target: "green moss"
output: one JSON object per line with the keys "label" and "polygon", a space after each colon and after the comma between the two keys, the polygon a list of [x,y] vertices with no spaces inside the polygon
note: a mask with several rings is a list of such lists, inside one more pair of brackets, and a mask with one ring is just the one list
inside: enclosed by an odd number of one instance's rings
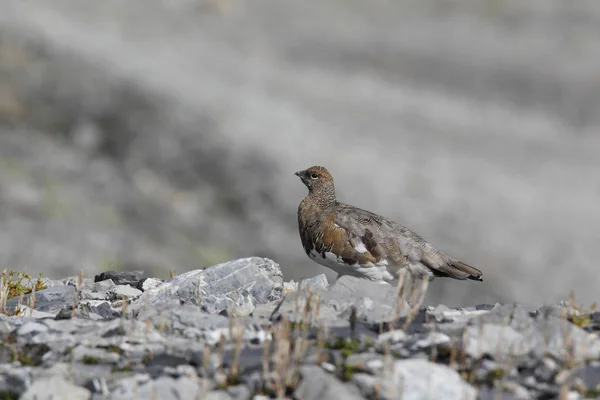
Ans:
{"label": "green moss", "polygon": [[122,349],[118,346],[109,346],[107,349],[108,352],[115,353],[121,355],[123,353]]}
{"label": "green moss", "polygon": [[360,347],[359,341],[354,339],[345,339],[339,336],[336,336],[331,343],[325,343],[325,348],[337,350],[341,350],[343,354],[350,355]]}
{"label": "green moss", "polygon": [[153,357],[152,358],[152,354],[148,353],[149,354],[145,354],[142,358],[142,363],[146,365],[150,363]]}
{"label": "green moss", "polygon": [[100,364],[100,361],[96,358],[91,356],[85,355],[82,359],[82,363],[88,365],[95,365]]}
{"label": "green moss", "polygon": [[578,315],[574,315],[569,318],[572,323],[581,328],[585,327],[587,325],[591,322],[590,314],[589,313],[585,313],[585,314]]}
{"label": "green moss", "polygon": [[595,399],[599,397],[600,395],[600,387],[595,387],[597,388],[591,388],[587,389],[581,393],[584,399],[585,398],[591,398]]}
{"label": "green moss", "polygon": [[37,279],[34,280],[29,274],[15,271],[8,271],[4,270],[0,276],[8,290],[8,298],[19,297],[17,296],[26,295],[32,292],[34,288],[39,291],[47,288],[42,279],[42,274],[40,273]]}
{"label": "green moss", "polygon": [[41,364],[41,362],[36,361],[26,354],[17,354],[15,355],[17,356],[13,355],[13,361],[18,361],[20,362],[22,366],[37,366]]}
{"label": "green moss", "polygon": [[350,381],[353,374],[354,374],[355,370],[355,369],[353,366],[345,364],[342,371],[342,379],[345,381]]}
{"label": "green moss", "polygon": [[502,379],[504,376],[506,372],[504,369],[500,368],[496,368],[491,370],[488,372],[488,379],[492,381],[496,380],[497,379]]}
{"label": "green moss", "polygon": [[115,367],[111,368],[111,373],[126,372],[130,372],[132,371],[131,366],[127,365],[123,367]]}
{"label": "green moss", "polygon": [[1,393],[0,391],[0,400],[17,400],[21,397],[20,396],[18,393],[6,391],[2,391]]}

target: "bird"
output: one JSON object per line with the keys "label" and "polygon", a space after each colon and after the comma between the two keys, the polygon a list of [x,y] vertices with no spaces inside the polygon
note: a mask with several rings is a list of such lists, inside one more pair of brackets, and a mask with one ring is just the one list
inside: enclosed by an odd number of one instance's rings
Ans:
{"label": "bird", "polygon": [[327,169],[321,166],[314,166],[294,173],[308,189],[308,194],[299,204],[297,213],[299,234],[303,248],[308,257],[317,263],[336,272],[339,278],[345,274],[383,284],[392,284],[400,279],[400,275],[407,270],[411,273],[413,278],[431,281],[438,277],[466,280],[483,281],[483,272],[474,267],[445,254],[435,248],[415,232],[381,215],[338,201],[336,197],[334,179]]}

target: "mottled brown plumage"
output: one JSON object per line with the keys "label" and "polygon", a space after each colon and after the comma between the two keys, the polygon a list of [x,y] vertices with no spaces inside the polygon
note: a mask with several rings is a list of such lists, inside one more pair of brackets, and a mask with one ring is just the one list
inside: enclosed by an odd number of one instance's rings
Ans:
{"label": "mottled brown plumage", "polygon": [[414,232],[380,215],[337,201],[333,179],[330,173],[324,167],[314,166],[306,170],[295,173],[308,188],[309,193],[301,202],[298,209],[298,224],[302,244],[307,255],[316,262],[334,270],[340,275],[352,275],[382,283],[396,281],[401,269],[406,268],[420,277],[448,277],[456,279],[468,279],[482,281],[482,272],[477,269],[443,254]]}

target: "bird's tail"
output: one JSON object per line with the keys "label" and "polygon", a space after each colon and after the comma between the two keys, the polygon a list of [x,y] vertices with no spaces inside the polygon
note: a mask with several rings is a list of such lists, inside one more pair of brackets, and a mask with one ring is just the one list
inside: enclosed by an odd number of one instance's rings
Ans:
{"label": "bird's tail", "polygon": [[455,270],[456,274],[457,275],[462,277],[462,279],[467,279],[479,281],[483,281],[482,272],[476,268],[469,265],[463,262],[455,260],[450,261],[451,269]]}

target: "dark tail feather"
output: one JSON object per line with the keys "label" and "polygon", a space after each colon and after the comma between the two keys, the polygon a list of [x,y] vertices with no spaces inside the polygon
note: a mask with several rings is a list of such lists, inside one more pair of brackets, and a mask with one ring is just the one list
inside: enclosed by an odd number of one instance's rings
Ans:
{"label": "dark tail feather", "polygon": [[467,264],[460,261],[455,261],[450,265],[455,269],[456,269],[462,273],[461,275],[469,275],[465,277],[467,279],[479,281],[483,281],[482,272],[479,270]]}

